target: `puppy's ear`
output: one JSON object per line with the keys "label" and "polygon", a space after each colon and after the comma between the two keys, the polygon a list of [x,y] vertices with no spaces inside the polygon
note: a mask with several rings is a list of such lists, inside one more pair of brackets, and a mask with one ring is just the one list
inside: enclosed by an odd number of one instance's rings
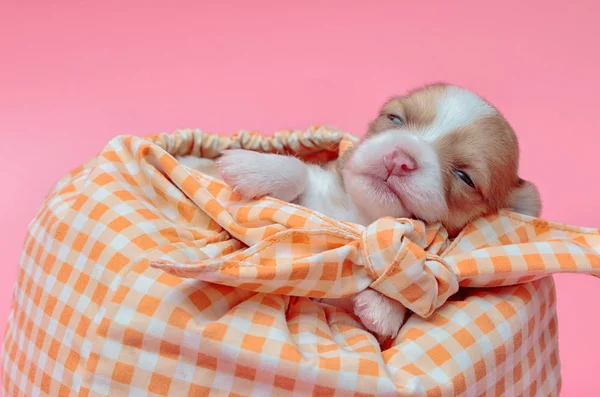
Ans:
{"label": "puppy's ear", "polygon": [[505,207],[510,210],[518,213],[535,217],[540,217],[542,206],[538,189],[531,182],[521,179],[520,178],[518,183],[512,190],[507,200]]}

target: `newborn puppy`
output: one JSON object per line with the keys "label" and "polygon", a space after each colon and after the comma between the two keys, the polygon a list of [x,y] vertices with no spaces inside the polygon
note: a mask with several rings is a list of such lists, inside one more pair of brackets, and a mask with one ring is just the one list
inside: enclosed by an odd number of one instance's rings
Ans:
{"label": "newborn puppy", "polygon": [[[228,150],[216,161],[223,180],[244,197],[251,199],[267,195],[304,206],[333,218],[365,225],[385,216],[419,219],[429,223],[441,222],[452,236],[458,233],[466,224],[483,215],[505,208],[538,217],[541,207],[538,193],[534,185],[518,177],[519,149],[515,133],[497,109],[477,95],[463,88],[446,84],[432,84],[392,99],[382,107],[377,118],[371,122],[367,133],[361,142],[338,159],[322,167],[305,163],[295,157],[242,150]],[[349,306],[365,326],[380,337],[395,337],[403,322],[406,310],[401,304],[369,288],[347,300],[339,300],[338,306]],[[182,158],[183,163],[215,175],[206,160]]]}

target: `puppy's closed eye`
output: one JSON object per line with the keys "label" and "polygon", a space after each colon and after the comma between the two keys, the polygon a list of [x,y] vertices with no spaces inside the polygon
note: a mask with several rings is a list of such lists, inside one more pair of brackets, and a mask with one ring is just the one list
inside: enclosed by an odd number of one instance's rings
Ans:
{"label": "puppy's closed eye", "polygon": [[465,171],[459,170],[454,170],[454,172],[456,175],[458,177],[467,185],[472,188],[475,189],[475,184],[471,178]]}
{"label": "puppy's closed eye", "polygon": [[386,116],[388,120],[397,125],[403,125],[404,123],[403,119],[399,116],[394,114],[387,114]]}

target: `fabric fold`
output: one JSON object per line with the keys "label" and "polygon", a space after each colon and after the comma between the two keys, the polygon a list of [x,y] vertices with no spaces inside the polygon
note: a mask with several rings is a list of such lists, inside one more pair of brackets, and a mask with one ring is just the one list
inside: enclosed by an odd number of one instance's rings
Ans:
{"label": "fabric fold", "polygon": [[[436,396],[559,395],[560,383],[555,287],[551,275],[564,271],[599,276],[600,232],[596,229],[572,227],[503,211],[470,223],[457,238],[450,240],[442,227],[408,219],[382,218],[366,226],[341,222],[301,207],[269,198],[247,202],[222,183],[179,164],[174,156],[191,154],[213,159],[229,147],[295,155],[309,162],[322,163],[334,159],[357,142],[358,138],[330,127],[316,126],[303,130],[280,131],[268,137],[246,130],[227,137],[192,129],[145,137],[117,136],[95,158],[63,177],[50,192],[28,228],[2,351],[2,391],[5,395],[46,396],[200,396],[225,394],[247,396]],[[397,300],[417,314],[409,317],[397,337],[382,346],[351,314],[308,297],[344,297],[371,287]]]}

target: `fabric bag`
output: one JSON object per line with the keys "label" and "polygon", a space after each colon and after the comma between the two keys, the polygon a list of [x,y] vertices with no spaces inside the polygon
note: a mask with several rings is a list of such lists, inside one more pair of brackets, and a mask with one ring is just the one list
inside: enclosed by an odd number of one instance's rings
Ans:
{"label": "fabric bag", "polygon": [[[269,137],[243,131],[229,138],[188,130],[142,138],[126,136],[114,138],[97,157],[67,175],[52,189],[28,229],[2,352],[2,389],[5,396],[306,396],[558,396],[560,384],[555,288],[551,274],[566,272],[600,275],[600,232],[596,229],[573,227],[504,211],[473,222],[451,241],[442,227],[407,219],[381,218],[367,227],[338,221],[301,207],[269,198],[247,202],[221,182],[179,164],[174,155],[193,154],[212,159],[228,147],[293,154],[312,162],[329,161],[357,142],[357,138],[332,128],[316,126],[304,131],[280,131]],[[371,287],[402,303],[413,312],[396,339],[381,345],[354,317],[340,309],[309,299],[347,296]]]}

